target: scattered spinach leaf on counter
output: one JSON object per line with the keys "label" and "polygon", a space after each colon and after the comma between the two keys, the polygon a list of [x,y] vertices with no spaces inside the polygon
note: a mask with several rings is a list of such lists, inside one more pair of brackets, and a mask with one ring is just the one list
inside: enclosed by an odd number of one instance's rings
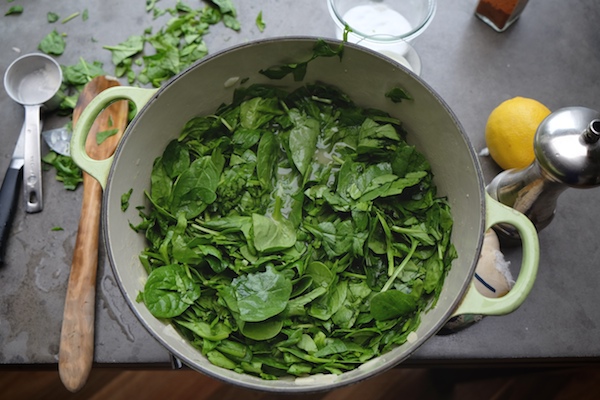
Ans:
{"label": "scattered spinach leaf on counter", "polygon": [[[121,44],[104,47],[112,52],[112,58],[115,68],[114,74],[118,77],[127,77],[129,83],[151,84],[157,87],[189,65],[208,54],[208,50],[203,38],[210,26],[222,22],[228,27],[234,30],[240,30],[236,9],[230,0],[221,0],[207,1],[205,7],[195,9],[178,0],[174,7],[163,10],[156,9],[156,0],[146,0],[146,11],[153,14],[155,18],[167,13],[173,17],[154,35],[149,27],[140,35],[132,36]],[[106,75],[102,63],[97,61],[89,62],[81,58],[77,64],[63,67],[63,83],[59,94],[61,101],[58,111],[59,116],[72,114],[80,92],[84,85],[97,75]],[[65,186],[72,190],[76,188],[78,180],[74,177],[82,172],[72,163],[68,163],[56,154],[48,154],[48,165],[57,165],[57,179],[65,181]],[[63,36],[55,30],[42,39],[38,46],[39,50],[48,54],[60,55],[65,51],[66,43]],[[81,15],[83,22],[89,18],[88,8],[80,12],[76,12],[63,19],[63,24]],[[47,21],[52,24],[61,18],[57,13],[47,12]],[[144,45],[152,47],[151,55],[144,54]],[[16,13],[22,6],[16,6],[12,12]]]}
{"label": "scattered spinach leaf on counter", "polygon": [[324,84],[311,84],[289,93],[272,86],[254,85],[237,89],[231,104],[221,106],[215,115],[199,116],[187,122],[178,138],[170,142],[161,156],[154,161],[149,189],[145,194],[151,206],[137,208],[142,221],[132,228],[146,235],[148,246],[139,257],[149,276],[145,287],[138,297],[155,317],[167,319],[215,365],[272,380],[284,375],[337,374],[351,370],[405,342],[420,323],[420,315],[434,305],[456,252],[450,241],[452,219],[447,199],[437,196],[430,167],[425,157],[405,141],[406,132],[400,121],[378,110],[358,108],[345,93]]}
{"label": "scattered spinach leaf on counter", "polygon": [[47,15],[47,20],[49,23],[53,23],[59,20],[60,18],[60,16],[56,13],[52,12],[48,12]]}
{"label": "scattered spinach leaf on counter", "polygon": [[257,16],[256,19],[256,25],[260,32],[263,32],[266,26],[266,25],[263,19],[262,11],[260,11]]}
{"label": "scattered spinach leaf on counter", "polygon": [[[163,10],[156,9],[156,2],[147,0],[146,7],[148,12],[153,12],[156,17],[168,12],[172,18],[154,34],[149,28],[143,34],[130,36],[126,41],[116,45],[107,45],[103,48],[112,52],[112,60],[116,68],[115,73],[117,77],[127,77],[129,83],[150,84],[157,87],[189,65],[208,54],[208,49],[204,41],[204,35],[208,32],[210,25],[222,22],[228,27],[236,31],[240,29],[235,8],[229,0],[214,0],[202,8],[193,8],[179,1],[174,7]],[[151,47],[149,56],[145,51],[145,46]]]}
{"label": "scattered spinach leaf on counter", "polygon": [[81,88],[95,77],[97,76],[106,74],[103,68],[103,64],[97,61],[92,62],[88,62],[82,58],[80,58],[77,64],[62,67],[63,71],[63,84],[70,86]]}
{"label": "scattered spinach leaf on counter", "polygon": [[62,115],[70,115],[74,110],[79,94],[85,85],[95,77],[106,74],[103,68],[103,64],[97,61],[90,63],[80,58],[77,64],[66,66],[61,66],[63,73],[63,80],[59,94],[61,101],[59,106],[58,113]]}
{"label": "scattered spinach leaf on counter", "polygon": [[144,44],[144,37],[137,35],[133,35],[135,36],[130,36],[127,40],[118,45],[114,46],[103,46],[103,48],[111,51],[112,55],[112,61],[115,66],[117,66],[130,57],[139,53],[143,50]]}
{"label": "scattered spinach leaf on counter", "polygon": [[66,46],[66,43],[62,35],[55,30],[52,31],[42,39],[38,46],[38,49],[46,54],[59,55],[63,54]]}
{"label": "scattered spinach leaf on counter", "polygon": [[79,184],[83,182],[83,178],[81,169],[74,162],[71,157],[60,155],[52,151],[51,151],[41,158],[43,162],[52,166],[56,169],[56,179],[64,184],[66,190],[75,190]]}
{"label": "scattered spinach leaf on counter", "polygon": [[146,11],[148,12],[153,11],[156,5],[157,0],[146,0]]}
{"label": "scattered spinach leaf on counter", "polygon": [[231,0],[209,0],[209,2],[217,6],[222,14],[227,14],[231,15],[235,17],[237,13],[236,9]]}
{"label": "scattered spinach leaf on counter", "polygon": [[19,5],[15,6],[11,6],[4,15],[6,16],[13,15],[18,15],[22,14],[24,10],[23,6]]}

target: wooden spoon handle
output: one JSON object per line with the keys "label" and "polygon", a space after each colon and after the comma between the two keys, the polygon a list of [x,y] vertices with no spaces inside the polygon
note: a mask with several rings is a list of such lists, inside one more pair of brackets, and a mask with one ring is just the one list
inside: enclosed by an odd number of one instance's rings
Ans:
{"label": "wooden spoon handle", "polygon": [[66,297],[60,341],[59,360],[59,375],[65,387],[72,392],[77,392],[83,387],[91,370],[94,352],[95,300],[95,289],[97,269],[100,215],[102,190],[100,185],[94,178],[84,173],[84,189],[81,213]]}
{"label": "wooden spoon handle", "polygon": [[[84,172],[83,177],[83,196],[77,236],[73,256],[66,297],[60,341],[59,358],[59,375],[65,387],[72,392],[76,392],[84,386],[92,367],[94,351],[95,305],[95,295],[98,255],[99,232],[102,194],[101,185],[92,177]],[[112,104],[97,117],[89,132],[85,151],[93,158],[105,158],[112,154],[127,123],[127,114],[128,106],[126,101],[120,101]],[[109,87],[118,85],[117,81],[102,76],[95,78],[87,84],[80,96],[73,114],[73,124],[76,124],[85,106],[99,93]],[[97,133],[116,129],[119,132],[98,145],[96,137]]]}

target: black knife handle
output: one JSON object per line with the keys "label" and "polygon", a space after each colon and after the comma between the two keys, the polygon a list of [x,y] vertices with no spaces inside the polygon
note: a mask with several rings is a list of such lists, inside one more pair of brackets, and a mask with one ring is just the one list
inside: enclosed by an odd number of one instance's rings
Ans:
{"label": "black knife handle", "polygon": [[4,261],[5,251],[12,222],[16,209],[20,183],[22,180],[22,176],[23,168],[16,169],[10,167],[7,171],[0,189],[0,265],[2,265]]}

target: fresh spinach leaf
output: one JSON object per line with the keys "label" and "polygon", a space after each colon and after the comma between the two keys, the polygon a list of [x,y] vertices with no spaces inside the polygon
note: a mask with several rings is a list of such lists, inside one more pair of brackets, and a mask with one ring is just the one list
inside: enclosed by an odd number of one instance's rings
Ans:
{"label": "fresh spinach leaf", "polygon": [[224,340],[228,338],[232,331],[230,327],[222,323],[218,323],[213,326],[205,322],[196,320],[189,321],[181,320],[175,320],[176,324],[183,327],[187,328],[195,334],[207,340],[216,342]]}
{"label": "fresh spinach leaf", "polygon": [[60,18],[61,17],[57,14],[53,12],[48,12],[47,15],[47,20],[49,23],[53,23],[59,20]]}
{"label": "fresh spinach leaf", "polygon": [[263,11],[260,11],[257,16],[256,19],[256,25],[260,32],[263,32],[266,26],[266,25],[263,19],[262,12]]}
{"label": "fresh spinach leaf", "polygon": [[281,114],[281,111],[278,106],[278,100],[274,98],[262,99],[264,98],[256,97],[255,98],[245,101],[240,105],[240,122],[241,126],[247,129],[258,129],[276,116]]}
{"label": "fresh spinach leaf", "polygon": [[210,156],[206,156],[191,163],[188,169],[183,172],[174,183],[170,208],[174,214],[180,212],[184,212],[188,218],[193,218],[199,214],[210,204],[216,200],[216,191],[219,181],[219,172],[220,172]]}
{"label": "fresh spinach leaf", "polygon": [[6,16],[13,15],[18,15],[22,14],[24,10],[23,6],[19,5],[15,6],[11,6],[4,15]]}
{"label": "fresh spinach leaf", "polygon": [[70,190],[75,190],[83,180],[83,175],[81,170],[70,157],[58,154],[50,150],[46,155],[42,157],[42,161],[47,164],[52,165],[56,171],[56,180],[57,180],[63,183],[65,189]]}
{"label": "fresh spinach leaf", "polygon": [[309,280],[318,288],[320,287],[327,288],[333,283],[334,279],[334,273],[330,270],[328,266],[322,262],[318,261],[310,262],[305,271],[304,276],[312,278]]}
{"label": "fresh spinach leaf", "polygon": [[66,43],[62,35],[55,30],[53,30],[42,39],[38,46],[39,50],[47,54],[56,55],[61,55],[65,51]]}
{"label": "fresh spinach leaf", "polygon": [[284,275],[276,271],[272,266],[268,266],[264,272],[260,272],[244,275],[232,280],[232,286],[235,293],[240,319],[246,322],[259,322],[264,321],[281,313],[286,308],[292,289],[292,285],[291,280]]}
{"label": "fresh spinach leaf", "polygon": [[277,159],[277,151],[278,143],[275,135],[269,131],[264,131],[261,136],[257,151],[257,178],[264,189],[270,190],[272,186],[272,181],[275,171],[275,167]]}
{"label": "fresh spinach leaf", "polygon": [[308,64],[313,60],[319,57],[330,57],[337,56],[341,59],[343,52],[343,44],[336,48],[332,48],[328,43],[320,39],[314,44],[312,57],[305,61],[296,63],[292,63],[278,66],[274,66],[264,70],[258,71],[262,74],[271,79],[281,79],[290,74],[292,74],[295,81],[302,81],[306,75]]}
{"label": "fresh spinach leaf", "polygon": [[80,58],[77,64],[62,67],[63,73],[63,84],[77,87],[85,85],[95,77],[97,76],[106,74],[103,68],[103,64],[97,61],[90,63],[81,58]]}
{"label": "fresh spinach leaf", "polygon": [[237,13],[232,1],[230,0],[210,0],[210,2],[216,5],[219,9],[221,13],[226,14],[230,14],[234,16],[236,16]]}
{"label": "fresh spinach leaf", "polygon": [[119,65],[126,59],[140,53],[143,49],[144,44],[144,40],[142,36],[136,35],[131,36],[125,41],[118,45],[112,46],[106,45],[102,47],[105,49],[111,51],[112,55],[112,61],[115,66]]}
{"label": "fresh spinach leaf", "polygon": [[381,321],[397,318],[403,316],[409,315],[414,312],[417,306],[417,302],[415,297],[397,290],[388,290],[390,291],[381,292],[372,297],[370,301],[370,309],[371,313],[376,320]]}
{"label": "fresh spinach leaf", "polygon": [[253,214],[252,218],[254,237],[254,246],[258,251],[267,253],[268,252],[280,251],[292,247],[296,241],[296,234],[292,223],[286,219],[282,217],[277,218],[273,216],[269,217],[258,214]]}
{"label": "fresh spinach leaf", "polygon": [[162,157],[162,164],[167,175],[172,179],[184,173],[190,166],[190,155],[186,148],[177,140],[172,140],[167,146]]}
{"label": "fresh spinach leaf", "polygon": [[289,147],[294,164],[302,176],[306,175],[316,150],[317,140],[320,129],[317,121],[311,118],[301,116],[296,113],[292,113],[292,120],[294,125],[289,134]]}
{"label": "fresh spinach leaf", "polygon": [[169,265],[155,269],[148,277],[142,297],[145,304],[153,315],[158,318],[172,318],[182,314],[186,309],[192,305],[195,300],[199,298],[201,293],[200,288],[188,275],[185,268],[179,265]]}
{"label": "fresh spinach leaf", "polygon": [[108,129],[110,130],[105,130],[97,133],[96,136],[96,142],[99,146],[100,145],[107,139],[112,136],[113,136],[119,132],[119,129]]}
{"label": "fresh spinach leaf", "polygon": [[61,102],[59,106],[59,114],[72,114],[73,110],[75,107],[80,92],[83,88],[83,86],[97,76],[106,74],[103,68],[102,63],[98,62],[89,63],[83,59],[80,58],[77,64],[66,66],[61,66],[63,73],[63,82],[58,95],[61,99]]}
{"label": "fresh spinach leaf", "polygon": [[128,209],[129,205],[129,201],[131,196],[133,192],[133,188],[121,195],[121,210],[124,212]]}
{"label": "fresh spinach leaf", "polygon": [[410,95],[405,89],[397,87],[396,87],[390,90],[384,95],[389,98],[395,103],[399,103],[403,101],[404,100],[410,100],[414,99]]}

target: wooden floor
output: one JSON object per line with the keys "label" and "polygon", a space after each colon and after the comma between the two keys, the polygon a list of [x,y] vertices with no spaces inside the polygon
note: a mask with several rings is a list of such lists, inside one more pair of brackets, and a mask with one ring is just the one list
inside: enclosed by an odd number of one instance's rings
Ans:
{"label": "wooden floor", "polygon": [[97,368],[92,371],[85,387],[77,393],[70,393],[62,385],[56,371],[12,371],[0,370],[0,399],[21,400],[49,399],[124,400],[144,399],[247,400],[295,399],[310,400],[381,400],[388,399],[417,400],[473,400],[570,399],[583,400],[600,398],[600,368],[578,368],[554,370],[464,370],[398,368],[361,383],[328,392],[295,396],[283,396],[272,393],[251,391],[226,384],[190,370],[166,371],[147,371]]}

